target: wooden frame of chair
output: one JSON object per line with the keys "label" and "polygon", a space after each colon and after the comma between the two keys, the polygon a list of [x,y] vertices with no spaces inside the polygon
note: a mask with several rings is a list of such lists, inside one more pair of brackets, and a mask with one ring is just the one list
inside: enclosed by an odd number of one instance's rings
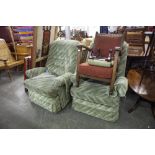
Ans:
{"label": "wooden frame of chair", "polygon": [[81,63],[81,58],[82,52],[84,52],[84,50],[83,50],[84,48],[87,52],[91,52],[92,50],[93,49],[86,47],[88,46],[81,45],[76,46],[78,47],[78,53],[79,51],[77,61],[77,68],[76,79],[77,85],[76,83],[77,88],[79,86],[80,78],[83,77],[90,78],[92,79],[101,81],[110,83],[110,94],[112,94],[114,88],[114,84],[116,77],[116,73],[119,60],[119,56],[121,53],[121,49],[117,47],[116,49],[115,47],[114,61],[112,73],[112,78],[110,79],[96,78],[88,76],[81,74],[78,72],[80,63]]}
{"label": "wooden frame of chair", "polygon": [[11,77],[10,69],[19,65],[25,64],[24,63],[24,61],[22,60],[16,61],[12,56],[10,50],[7,45],[4,39],[0,40],[2,49],[0,49],[1,50],[2,50],[0,54],[1,54],[0,57],[0,62],[2,62],[4,63],[1,63],[0,68],[2,70],[4,69],[5,71],[6,69],[10,80],[12,80],[12,75]]}

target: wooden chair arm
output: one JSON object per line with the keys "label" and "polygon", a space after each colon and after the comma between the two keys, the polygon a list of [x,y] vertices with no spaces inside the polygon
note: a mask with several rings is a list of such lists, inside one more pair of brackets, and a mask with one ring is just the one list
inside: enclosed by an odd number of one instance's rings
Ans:
{"label": "wooden chair arm", "polygon": [[77,66],[76,74],[76,78],[77,84],[76,84],[78,87],[79,83],[79,71],[78,73],[79,69],[79,66],[81,62],[81,58],[82,52],[84,52],[82,48],[86,49],[86,51],[91,51],[91,49],[86,46],[85,46],[81,44],[82,45],[79,45],[77,46],[78,50],[77,63],[76,67]]}
{"label": "wooden chair arm", "polygon": [[25,81],[27,77],[26,76],[26,72],[29,68],[30,70],[31,64],[31,56],[28,56],[24,58],[24,79]]}
{"label": "wooden chair arm", "polygon": [[0,58],[0,61],[4,61],[4,62],[8,60],[7,58]]}
{"label": "wooden chair arm", "polygon": [[116,78],[116,73],[119,60],[119,56],[121,52],[121,48],[117,47],[115,49],[114,61],[112,74],[112,78],[110,84],[110,94],[112,94],[113,93],[114,85]]}
{"label": "wooden chair arm", "polygon": [[117,52],[119,56],[120,55],[122,54],[121,51],[122,51],[121,47],[115,47],[115,53],[117,56]]}
{"label": "wooden chair arm", "polygon": [[121,49],[117,49],[119,50],[115,50],[114,59],[115,62],[115,59],[119,57],[121,53]]}
{"label": "wooden chair arm", "polygon": [[[81,45],[77,45],[78,50],[77,63],[77,67],[81,62],[81,57],[84,52],[91,52],[92,50],[92,49],[84,45],[80,44]],[[83,50],[84,47],[85,50]]]}
{"label": "wooden chair arm", "polygon": [[92,51],[92,49],[84,45],[77,45],[77,47],[80,51],[81,52],[82,52],[82,48],[84,48],[89,51]]}

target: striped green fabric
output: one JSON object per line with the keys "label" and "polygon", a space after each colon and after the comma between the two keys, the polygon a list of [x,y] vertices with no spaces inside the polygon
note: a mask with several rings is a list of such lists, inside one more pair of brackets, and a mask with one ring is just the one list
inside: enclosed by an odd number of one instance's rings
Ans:
{"label": "striped green fabric", "polygon": [[79,43],[78,41],[72,40],[58,40],[60,41],[55,41],[52,45],[50,49],[48,57],[46,66],[48,70],[49,73],[54,74],[59,76],[67,72],[69,72],[74,73],[75,71],[77,56],[77,47],[76,47]]}
{"label": "striped green fabric", "polygon": [[41,74],[42,72],[43,74],[46,70],[46,68],[44,67],[40,67],[36,68],[30,69],[26,71],[26,77],[28,78],[32,78]]}
{"label": "striped green fabric", "polygon": [[85,113],[89,115],[94,116],[101,119],[105,119],[104,120],[113,122],[117,120],[118,120],[119,116],[118,109],[119,111],[119,106],[113,107],[108,106],[110,107],[108,107],[104,105],[100,104],[94,104],[93,102],[89,102],[85,100],[81,99],[77,99],[77,98],[75,99],[73,98],[72,106],[74,110],[78,111],[79,112]]}
{"label": "striped green fabric", "polygon": [[128,79],[125,77],[121,77],[123,76],[119,77],[118,77],[115,82],[114,86],[114,90],[116,91],[113,92],[113,96],[115,93],[115,96],[125,97],[126,93],[128,89]]}
{"label": "striped green fabric", "polygon": [[89,80],[87,81],[85,81],[81,83],[79,87],[72,87],[71,92],[71,96],[73,96],[73,98],[76,98],[84,100],[89,102],[93,102],[95,104],[99,104],[109,106],[114,106],[114,108],[117,104],[118,105],[119,100],[119,96],[110,96],[109,93],[109,85],[105,85]]}
{"label": "striped green fabric", "polygon": [[127,60],[128,50],[128,44],[125,42],[124,42],[122,47],[122,51],[119,64],[118,66],[117,77],[123,76],[124,78],[125,74]]}
{"label": "striped green fabric", "polygon": [[57,112],[61,110],[61,106],[60,101],[58,96],[54,97],[54,98],[42,95],[39,95],[41,94],[37,92],[30,89],[28,93],[29,93],[29,97],[31,101],[31,102],[35,103],[40,106],[49,111],[53,110],[51,111],[53,112]]}
{"label": "striped green fabric", "polygon": [[48,96],[57,96],[57,92],[58,86],[57,88],[58,83],[56,79],[56,76],[55,75],[51,75],[46,73],[43,73],[39,75],[30,79],[27,79],[25,82],[25,87],[28,89],[30,89],[35,91],[43,95]]}
{"label": "striped green fabric", "polygon": [[32,69],[27,71],[26,74],[29,79],[25,80],[24,84],[27,89],[28,89],[28,93],[31,101],[36,104],[52,112],[57,112],[64,108],[69,102],[71,98],[70,93],[70,89],[72,82],[71,84],[70,78],[75,71],[76,67],[76,62],[78,51],[77,47],[76,47],[79,43],[78,41],[68,40],[60,40],[58,41],[54,41],[50,49],[47,62],[45,67],[41,67]]}
{"label": "striped green fabric", "polygon": [[124,42],[123,45],[123,49],[120,60],[118,68],[117,77],[114,86],[114,90],[112,95],[109,95],[109,85],[104,84],[100,82],[92,80],[80,80],[80,84],[79,87],[75,87],[75,75],[71,77],[71,81],[74,82],[74,84],[72,88],[71,89],[71,96],[73,97],[72,104],[73,109],[80,112],[85,113],[92,116],[100,118],[107,121],[112,121],[112,122],[116,121],[119,117],[119,109],[120,97],[126,96],[125,95],[128,88],[128,82],[126,78],[124,77],[125,75],[125,71],[127,56],[128,48],[128,44]]}

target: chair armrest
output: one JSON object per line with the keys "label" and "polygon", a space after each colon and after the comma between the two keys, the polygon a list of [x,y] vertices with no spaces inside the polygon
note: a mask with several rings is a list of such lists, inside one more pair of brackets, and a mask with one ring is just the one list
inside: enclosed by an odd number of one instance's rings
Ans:
{"label": "chair armrest", "polygon": [[0,58],[0,61],[4,61],[4,62],[8,60],[7,58]]}
{"label": "chair armrest", "polygon": [[128,89],[128,79],[125,77],[118,77],[115,82],[114,84],[114,88],[118,95],[118,96],[123,97],[125,97],[126,93]]}
{"label": "chair armrest", "polygon": [[26,80],[28,76],[26,75],[26,71],[31,68],[31,56],[28,56],[24,58],[24,80]]}
{"label": "chair armrest", "polygon": [[6,67],[7,67],[7,63],[8,59],[6,58],[0,58],[0,61],[3,61],[5,66]]}
{"label": "chair armrest", "polygon": [[66,90],[65,93],[66,91],[66,95],[67,97],[70,91],[70,88],[72,84],[71,79],[71,77],[73,74],[69,72],[68,72],[64,74],[60,76],[59,76],[54,80],[54,84],[51,86],[55,88],[61,88],[59,87],[65,86]]}
{"label": "chair armrest", "polygon": [[31,69],[30,69],[26,71],[26,77],[28,78],[32,78],[41,74],[45,72],[46,71],[46,67],[39,67]]}
{"label": "chair armrest", "polygon": [[76,73],[75,73],[70,76],[70,80],[73,85],[76,85]]}
{"label": "chair armrest", "polygon": [[60,76],[58,76],[55,80],[58,82],[55,82],[59,84],[59,86],[63,86],[65,84],[71,84],[72,83],[71,80],[71,76],[73,76],[73,74],[69,72],[68,72]]}
{"label": "chair armrest", "polygon": [[86,46],[81,44],[82,45],[77,45],[77,49],[78,48],[80,52],[82,52],[82,48],[84,48],[89,51],[93,51],[91,50],[93,49]]}
{"label": "chair armrest", "polygon": [[122,48],[120,47],[115,47],[115,54],[120,54],[117,56],[121,56],[122,52]]}
{"label": "chair armrest", "polygon": [[121,51],[119,47],[116,47],[115,50],[114,61],[113,65],[112,78],[110,84],[110,94],[112,94],[113,93],[114,85],[116,78],[116,73],[118,65],[119,59],[119,55],[120,51]]}
{"label": "chair armrest", "polygon": [[[70,76],[70,80],[73,85],[73,86],[77,86],[77,79],[76,81],[77,75],[76,74],[78,73],[75,73]],[[82,79],[80,79],[79,83],[81,83],[85,80]]]}
{"label": "chair armrest", "polygon": [[[78,74],[78,69],[79,65],[81,62],[82,51],[83,52],[89,51],[87,52],[91,52],[92,50],[92,49],[84,45],[80,44],[81,45],[77,45],[78,50],[77,63],[77,76]],[[81,48],[87,49],[86,50],[86,51],[85,51]]]}

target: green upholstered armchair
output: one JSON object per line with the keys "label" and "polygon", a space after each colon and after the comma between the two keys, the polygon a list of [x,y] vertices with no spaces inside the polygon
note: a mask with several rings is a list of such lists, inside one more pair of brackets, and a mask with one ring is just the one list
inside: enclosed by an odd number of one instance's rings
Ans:
{"label": "green upholstered armchair", "polygon": [[125,97],[128,86],[128,81],[125,77],[125,72],[126,64],[128,49],[128,45],[125,41],[123,44],[122,53],[120,57],[120,61],[118,65],[118,70],[116,75],[116,79],[114,84],[114,88],[112,94],[109,93],[110,86],[103,83],[92,80],[81,80],[80,83],[79,87],[76,87],[76,81],[74,76],[72,76],[72,80],[74,84],[72,88],[71,89],[71,96],[73,97],[72,104],[73,109],[80,112],[85,113],[92,116],[100,118],[107,121],[116,121],[119,117],[119,109],[120,97]]}
{"label": "green upholstered armchair", "polygon": [[64,108],[69,102],[70,100],[70,89],[71,85],[70,76],[75,73],[76,65],[77,54],[78,52],[77,45],[79,45],[79,41],[67,40],[58,40],[60,41],[55,41],[53,42],[49,51],[47,62],[45,67],[40,67],[28,70],[26,72],[27,79],[25,81],[25,88],[28,89],[28,94],[31,101],[32,102],[52,112],[57,112]]}

